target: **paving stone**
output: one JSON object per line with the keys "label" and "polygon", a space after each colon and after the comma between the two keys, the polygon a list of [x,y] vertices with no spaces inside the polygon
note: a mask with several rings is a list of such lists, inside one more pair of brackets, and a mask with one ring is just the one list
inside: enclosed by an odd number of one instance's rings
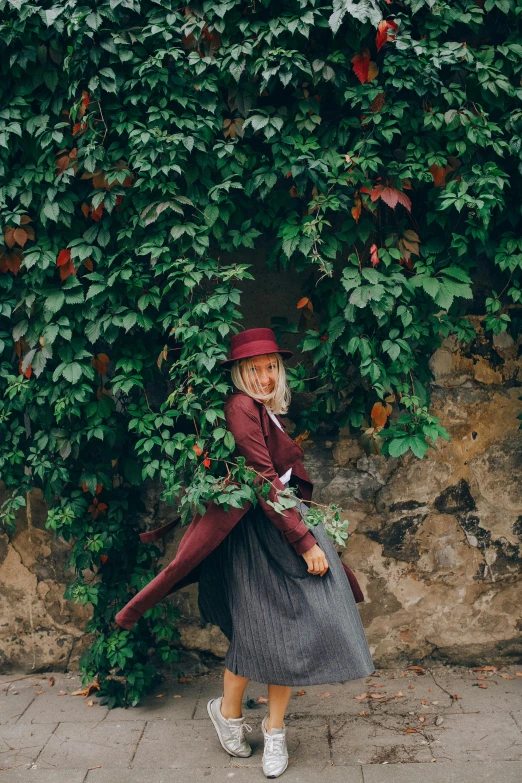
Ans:
{"label": "paving stone", "polygon": [[8,769],[17,768],[33,763],[40,753],[56,728],[56,724],[35,725],[27,724],[18,724],[14,726],[1,726],[0,731],[0,769]]}
{"label": "paving stone", "polygon": [[213,724],[209,721],[152,721],[147,724],[132,764],[132,768],[151,769],[184,769],[199,766],[218,767],[225,767],[229,765],[230,756],[224,751],[219,742]]}
{"label": "paving stone", "polygon": [[[128,767],[134,755],[145,726],[145,721],[113,723],[101,721],[97,723],[60,723],[36,762],[40,768],[72,769],[79,768],[84,769],[98,765],[107,768]],[[22,724],[23,727],[35,728],[37,724]]]}
{"label": "paving stone", "polygon": [[[363,783],[361,767],[342,768],[325,765],[313,767],[293,768],[291,762],[284,774],[284,783],[346,783]],[[194,767],[184,769],[182,775],[183,783],[242,783],[260,783],[265,779],[261,769],[253,768],[220,768]],[[108,771],[94,770],[88,773],[86,783],[144,783],[143,771],[135,769],[123,772],[112,773]],[[167,770],[147,771],[146,783],[177,783],[178,779],[174,777],[172,772]]]}
{"label": "paving stone", "polygon": [[[158,698],[154,695],[145,697],[137,707],[121,708],[110,709],[105,720],[109,722],[118,722],[130,720],[142,720],[146,721],[157,720],[190,720],[194,714],[198,700],[195,696],[185,695],[182,686],[158,691],[158,694],[166,694]],[[173,698],[177,694],[182,698]]]}
{"label": "paving stone", "polygon": [[28,769],[24,768],[5,772],[0,771],[0,783],[83,783],[87,774],[87,770],[54,770]]}
{"label": "paving stone", "polygon": [[13,693],[12,691],[17,689],[11,689],[6,693],[0,691],[0,726],[5,725],[13,725],[23,714],[34,699],[37,698],[32,690],[26,688],[23,692]]}
{"label": "paving stone", "polygon": [[514,719],[510,715],[497,713],[487,715],[479,714],[446,715],[442,727],[431,729],[432,737],[431,746],[434,758],[444,758],[453,762],[468,761],[522,761],[522,734]]}
{"label": "paving stone", "polygon": [[[28,723],[79,722],[95,723],[105,718],[108,712],[107,708],[100,706],[95,693],[86,698],[82,696],[72,696],[71,693],[78,688],[72,686],[66,695],[59,695],[60,691],[55,686],[35,698],[21,718],[20,722]],[[94,702],[92,707],[87,706],[90,701]]]}
{"label": "paving stone", "polygon": [[398,722],[386,716],[378,722],[370,718],[347,716],[344,720],[339,717],[330,720],[331,757],[335,765],[344,765],[398,763],[404,764],[431,762],[432,755],[427,738],[423,733],[406,733],[409,721]]}
{"label": "paving stone", "polygon": [[[435,674],[433,678],[436,685],[434,692],[439,691],[441,704],[445,704],[444,713],[463,713],[470,712],[487,713],[508,712],[519,709],[522,702],[522,678],[516,677],[513,671],[508,670],[502,673],[513,678],[508,680],[501,677],[499,673],[474,673],[468,670],[457,678],[453,675],[444,672]],[[446,692],[460,696],[458,700],[451,701]],[[483,676],[484,680],[478,680],[478,676]],[[477,687],[486,684],[487,688]]]}
{"label": "paving stone", "polygon": [[520,730],[522,731],[522,711],[515,711],[517,712],[512,712],[510,713],[515,721]]}
{"label": "paving stone", "polygon": [[366,766],[362,768],[365,783],[500,783],[519,783],[522,779],[522,762],[477,763],[472,762],[452,763],[439,762],[435,763],[410,765],[405,769],[404,765],[392,765]]}

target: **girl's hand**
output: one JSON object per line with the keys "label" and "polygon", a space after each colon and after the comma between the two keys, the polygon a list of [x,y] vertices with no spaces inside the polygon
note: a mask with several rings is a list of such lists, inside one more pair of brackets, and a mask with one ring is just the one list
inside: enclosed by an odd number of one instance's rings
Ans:
{"label": "girl's hand", "polygon": [[322,549],[316,544],[309,550],[305,552],[302,556],[305,560],[308,566],[308,571],[313,574],[322,576],[325,574],[329,567],[326,557]]}

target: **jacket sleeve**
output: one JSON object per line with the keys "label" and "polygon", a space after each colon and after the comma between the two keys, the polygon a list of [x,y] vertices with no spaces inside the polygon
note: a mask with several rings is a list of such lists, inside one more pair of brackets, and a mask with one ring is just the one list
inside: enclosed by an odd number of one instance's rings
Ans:
{"label": "jacket sleeve", "polygon": [[[285,488],[278,476],[274,467],[264,439],[260,420],[257,411],[250,410],[239,402],[226,412],[226,421],[228,430],[233,434],[236,444],[236,453],[245,458],[247,466],[254,468],[273,484],[267,498],[273,502],[277,502],[276,489],[282,490]],[[300,556],[311,548],[318,542],[303,521],[296,507],[285,510],[284,514],[279,513],[260,496],[259,501],[265,513],[272,523],[282,532],[286,539],[294,548]]]}

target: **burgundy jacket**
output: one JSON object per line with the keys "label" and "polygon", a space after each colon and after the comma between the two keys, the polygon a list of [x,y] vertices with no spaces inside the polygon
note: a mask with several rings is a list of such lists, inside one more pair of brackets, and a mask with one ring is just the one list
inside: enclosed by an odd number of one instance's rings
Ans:
{"label": "burgundy jacket", "polygon": [[[247,466],[252,467],[273,483],[267,499],[276,502],[276,489],[283,490],[284,486],[278,477],[291,468],[304,502],[312,500],[313,484],[302,462],[304,451],[286,432],[279,429],[269,416],[264,405],[243,392],[235,389],[224,404],[227,429],[231,431],[236,442],[235,455],[245,457]],[[129,630],[145,612],[169,594],[198,580],[201,563],[223,540],[253,504],[247,500],[241,508],[229,506],[229,510],[211,500],[204,514],[195,514],[181,541],[175,559],[128,602],[116,616],[116,623]],[[300,556],[318,543],[296,508],[286,509],[283,517],[263,497],[258,498],[264,512]],[[162,527],[139,535],[143,542],[158,541],[179,522],[179,517]],[[356,578],[349,568],[343,563],[355,599],[358,603],[364,599]],[[226,484],[235,483],[227,480]]]}

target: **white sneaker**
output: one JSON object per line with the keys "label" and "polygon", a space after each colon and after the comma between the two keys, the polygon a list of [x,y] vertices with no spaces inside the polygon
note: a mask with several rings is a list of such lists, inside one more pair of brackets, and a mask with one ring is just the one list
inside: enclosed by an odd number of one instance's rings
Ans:
{"label": "white sneaker", "polygon": [[275,778],[282,774],[286,769],[288,765],[288,751],[286,741],[286,728],[283,722],[283,728],[272,728],[269,733],[266,730],[266,724],[268,716],[264,717],[261,725],[264,737],[264,751],[262,760],[262,764],[264,775],[268,778]]}
{"label": "white sneaker", "polygon": [[246,717],[227,719],[221,714],[221,705],[223,696],[209,700],[207,706],[207,710],[210,717],[215,728],[220,742],[224,750],[232,756],[241,757],[249,757],[252,753],[252,749],[248,742],[246,741],[244,731],[252,732],[252,727],[244,722]]}

